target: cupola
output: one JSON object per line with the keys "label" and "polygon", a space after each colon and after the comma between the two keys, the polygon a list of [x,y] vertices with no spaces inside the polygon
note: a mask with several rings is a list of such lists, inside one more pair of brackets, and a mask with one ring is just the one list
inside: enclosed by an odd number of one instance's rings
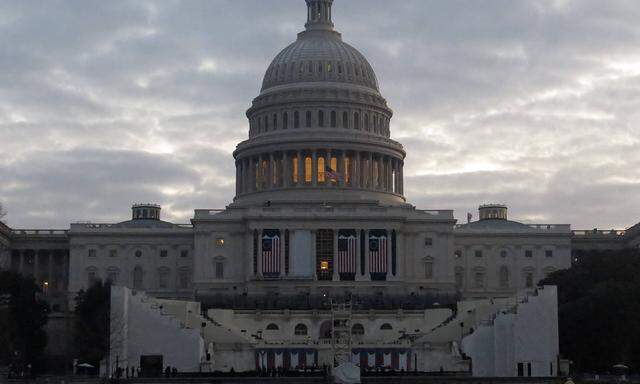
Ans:
{"label": "cupola", "polygon": [[132,220],[160,220],[160,216],[161,206],[156,204],[145,203],[143,204],[134,204],[132,207]]}
{"label": "cupola", "polygon": [[486,204],[479,207],[479,216],[480,220],[488,220],[493,219],[506,220],[508,219],[507,214],[508,209],[506,205],[500,204]]}

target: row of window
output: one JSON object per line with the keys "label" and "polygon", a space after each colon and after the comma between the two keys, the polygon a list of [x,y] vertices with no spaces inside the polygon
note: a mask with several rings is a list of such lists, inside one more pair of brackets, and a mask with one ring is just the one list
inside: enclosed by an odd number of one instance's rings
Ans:
{"label": "row of window", "polygon": [[[498,271],[498,284],[499,288],[512,288],[511,273],[507,266],[501,266]],[[473,285],[469,288],[480,289],[486,288],[486,279],[487,275],[485,269],[477,269],[473,271]],[[523,288],[533,288],[535,284],[535,270],[531,268],[526,268],[522,270],[522,277],[521,284]],[[457,267],[455,271],[455,281],[457,289],[461,289],[465,287],[465,273],[464,268]],[[551,273],[555,272],[555,268],[551,267],[544,268],[545,277]]]}
{"label": "row of window", "polygon": [[313,112],[308,110],[303,114],[299,111],[295,111],[291,114],[288,112],[268,114],[253,117],[250,122],[250,131],[251,135],[263,133],[280,129],[286,130],[290,127],[297,129],[302,127],[309,128],[315,127],[340,128],[350,129],[352,127],[357,130],[363,129],[368,132],[372,131],[377,134],[389,135],[389,126],[390,120],[386,117],[380,114],[374,113],[370,115],[367,113],[354,112],[352,116],[349,112],[345,111],[341,114],[336,111],[331,111],[327,113],[323,110]]}
{"label": "row of window", "polygon": [[[145,281],[145,272],[141,266],[136,266],[132,273],[133,289],[140,289],[151,288],[166,289],[172,287],[171,280],[171,276],[172,272],[170,268],[162,267],[157,269],[157,280],[154,285],[150,285],[149,281]],[[177,280],[175,285],[180,289],[189,289],[191,278],[191,272],[189,268],[184,267],[177,271]],[[106,271],[106,280],[117,285],[120,281],[120,269],[116,267],[109,267]],[[95,267],[89,267],[87,270],[87,278],[88,288],[101,279],[98,269]]]}
{"label": "row of window", "polygon": [[[304,324],[300,323],[295,326],[294,331],[294,335],[299,336],[304,336],[308,335],[308,327]],[[365,329],[363,325],[357,323],[352,326],[351,331],[352,335],[361,336],[365,334]],[[279,331],[279,325],[272,323],[266,326],[266,331]],[[380,330],[384,331],[388,331],[393,330],[392,324],[385,323],[380,326]]]}
{"label": "row of window", "polygon": [[[484,254],[482,250],[475,250],[474,252],[474,256],[478,258],[483,258]],[[524,257],[527,258],[532,258],[533,256],[533,251],[531,250],[525,250],[524,253]],[[461,250],[457,250],[453,253],[455,258],[460,258],[463,256],[463,252]],[[545,257],[550,258],[552,258],[554,254],[552,250],[545,250]],[[508,252],[505,250],[501,250],[499,255],[503,258],[506,258],[508,256]]]}
{"label": "row of window", "polygon": [[[87,255],[89,258],[93,258],[97,257],[97,249],[89,249]],[[110,257],[114,258],[118,256],[118,250],[114,249],[110,249],[108,253]],[[168,257],[168,250],[163,249],[158,252],[159,257],[164,258]],[[187,258],[189,255],[189,250],[180,250],[180,258]],[[137,250],[133,253],[136,258],[140,258],[143,256],[143,252],[141,250]]]}
{"label": "row of window", "polygon": [[375,82],[375,76],[372,70],[366,66],[357,64],[328,61],[302,61],[275,65],[270,67],[265,75],[266,82],[280,82],[294,80],[297,76],[297,80],[301,80],[305,77],[313,76],[320,77],[334,76],[340,79],[345,79],[352,81],[360,79],[372,82]]}

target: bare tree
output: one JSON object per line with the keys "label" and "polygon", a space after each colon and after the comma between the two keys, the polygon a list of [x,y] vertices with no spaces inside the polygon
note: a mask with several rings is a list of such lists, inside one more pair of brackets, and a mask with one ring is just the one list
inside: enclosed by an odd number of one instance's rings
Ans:
{"label": "bare tree", "polygon": [[0,203],[0,222],[3,222],[4,224],[4,218],[6,215],[7,214],[3,207],[3,205],[1,201]]}

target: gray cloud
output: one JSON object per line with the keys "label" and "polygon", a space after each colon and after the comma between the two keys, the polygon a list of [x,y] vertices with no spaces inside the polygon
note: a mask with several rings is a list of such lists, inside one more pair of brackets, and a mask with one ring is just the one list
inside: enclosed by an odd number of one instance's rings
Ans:
{"label": "gray cloud", "polygon": [[[361,50],[374,64],[384,94],[395,111],[391,134],[407,146],[406,185],[408,200],[421,208],[454,209],[461,220],[482,202],[506,202],[511,208],[511,216],[520,220],[570,223],[577,227],[626,227],[640,218],[640,46],[640,5],[636,1],[556,0],[509,2],[490,0],[404,0],[398,3],[380,0],[336,0],[333,20],[347,41]],[[128,205],[135,201],[162,202],[168,219],[186,223],[195,208],[221,208],[233,199],[234,172],[231,151],[248,134],[244,112],[258,92],[268,63],[301,30],[305,13],[303,0],[199,0],[184,2],[171,0],[57,1],[7,0],[0,6],[0,197],[9,212],[9,224],[20,227],[64,227],[75,220],[115,221],[128,217]]]}

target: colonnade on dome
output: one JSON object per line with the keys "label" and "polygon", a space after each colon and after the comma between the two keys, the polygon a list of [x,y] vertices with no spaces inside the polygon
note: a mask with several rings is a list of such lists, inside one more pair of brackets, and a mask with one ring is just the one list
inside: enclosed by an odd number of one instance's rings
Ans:
{"label": "colonnade on dome", "polygon": [[236,196],[263,191],[288,188],[346,188],[361,189],[403,195],[403,161],[393,156],[367,151],[360,151],[325,149],[308,149],[302,150],[268,152],[239,158],[236,162]]}

